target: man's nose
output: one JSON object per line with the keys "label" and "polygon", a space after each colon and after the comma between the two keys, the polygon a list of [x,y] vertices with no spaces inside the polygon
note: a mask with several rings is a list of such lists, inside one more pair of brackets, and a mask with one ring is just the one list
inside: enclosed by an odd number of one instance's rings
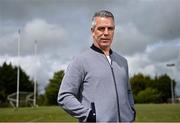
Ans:
{"label": "man's nose", "polygon": [[105,28],[104,33],[104,35],[108,35],[109,33],[108,28]]}

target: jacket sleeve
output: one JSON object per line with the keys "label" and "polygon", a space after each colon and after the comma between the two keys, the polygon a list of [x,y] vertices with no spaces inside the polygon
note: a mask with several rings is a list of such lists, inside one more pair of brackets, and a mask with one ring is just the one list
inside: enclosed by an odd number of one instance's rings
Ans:
{"label": "jacket sleeve", "polygon": [[81,121],[85,122],[86,121],[91,109],[87,107],[86,107],[79,101],[77,97],[79,97],[78,92],[79,94],[80,87],[83,81],[85,74],[83,70],[83,66],[80,61],[80,60],[76,58],[73,61],[68,67],[65,73],[65,75],[62,81],[62,83],[59,90],[57,101],[60,106],[67,112],[74,117],[80,120]]}
{"label": "jacket sleeve", "polygon": [[[133,111],[134,111],[134,121],[136,117],[136,111],[134,105],[134,100],[132,91],[131,86],[129,79],[128,79],[128,84],[127,82],[128,86],[128,96],[129,102]],[[128,63],[127,66],[127,72],[128,78],[129,78]]]}

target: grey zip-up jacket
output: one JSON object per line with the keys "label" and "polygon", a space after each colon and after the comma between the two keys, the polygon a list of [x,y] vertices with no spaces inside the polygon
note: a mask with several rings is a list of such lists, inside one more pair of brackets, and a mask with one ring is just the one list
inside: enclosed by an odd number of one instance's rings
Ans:
{"label": "grey zip-up jacket", "polygon": [[129,81],[128,69],[127,60],[110,49],[111,64],[108,60],[103,52],[98,48],[92,45],[90,49],[74,59],[70,64],[67,69],[61,85],[59,91],[57,100],[59,105],[66,111],[73,116],[79,119],[80,122],[130,122],[134,121],[135,117],[134,102],[132,94],[131,87]]}

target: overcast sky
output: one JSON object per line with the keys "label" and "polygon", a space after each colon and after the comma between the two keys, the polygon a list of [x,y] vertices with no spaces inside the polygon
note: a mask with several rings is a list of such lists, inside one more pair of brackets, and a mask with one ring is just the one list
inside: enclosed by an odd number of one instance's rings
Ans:
{"label": "overcast sky", "polygon": [[[166,73],[176,80],[177,84],[176,91],[180,96],[180,14],[180,0],[111,0],[0,0],[0,66],[5,61],[14,65],[17,65],[18,61],[17,53],[18,29],[21,30],[20,35],[21,43],[20,56],[19,60],[21,66],[32,79],[36,70],[37,72],[37,78],[39,86],[39,90],[43,93],[43,88],[47,85],[48,81],[56,71],[66,68],[72,58],[82,52],[89,48],[92,43],[90,28],[91,24],[91,19],[94,13],[99,10],[104,9],[111,11],[115,17],[116,27],[114,40],[112,48],[115,51],[121,54],[127,58],[129,66],[129,71],[131,76],[140,72],[146,75],[152,76],[165,74]],[[37,39],[37,58],[34,57],[34,43]],[[165,65],[169,63],[173,63],[177,66],[169,68]]]}

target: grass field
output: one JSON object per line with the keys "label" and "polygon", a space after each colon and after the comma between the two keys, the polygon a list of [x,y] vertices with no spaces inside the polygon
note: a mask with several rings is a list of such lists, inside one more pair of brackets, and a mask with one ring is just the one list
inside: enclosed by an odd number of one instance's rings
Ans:
{"label": "grass field", "polygon": [[[77,120],[70,116],[59,107],[57,106],[50,106],[52,107],[48,107],[28,108],[20,108],[17,110],[11,109],[13,108],[0,108],[0,122],[77,122]],[[145,121],[154,122],[180,122],[180,104],[137,104],[135,105],[137,112],[136,122],[147,122]]]}

